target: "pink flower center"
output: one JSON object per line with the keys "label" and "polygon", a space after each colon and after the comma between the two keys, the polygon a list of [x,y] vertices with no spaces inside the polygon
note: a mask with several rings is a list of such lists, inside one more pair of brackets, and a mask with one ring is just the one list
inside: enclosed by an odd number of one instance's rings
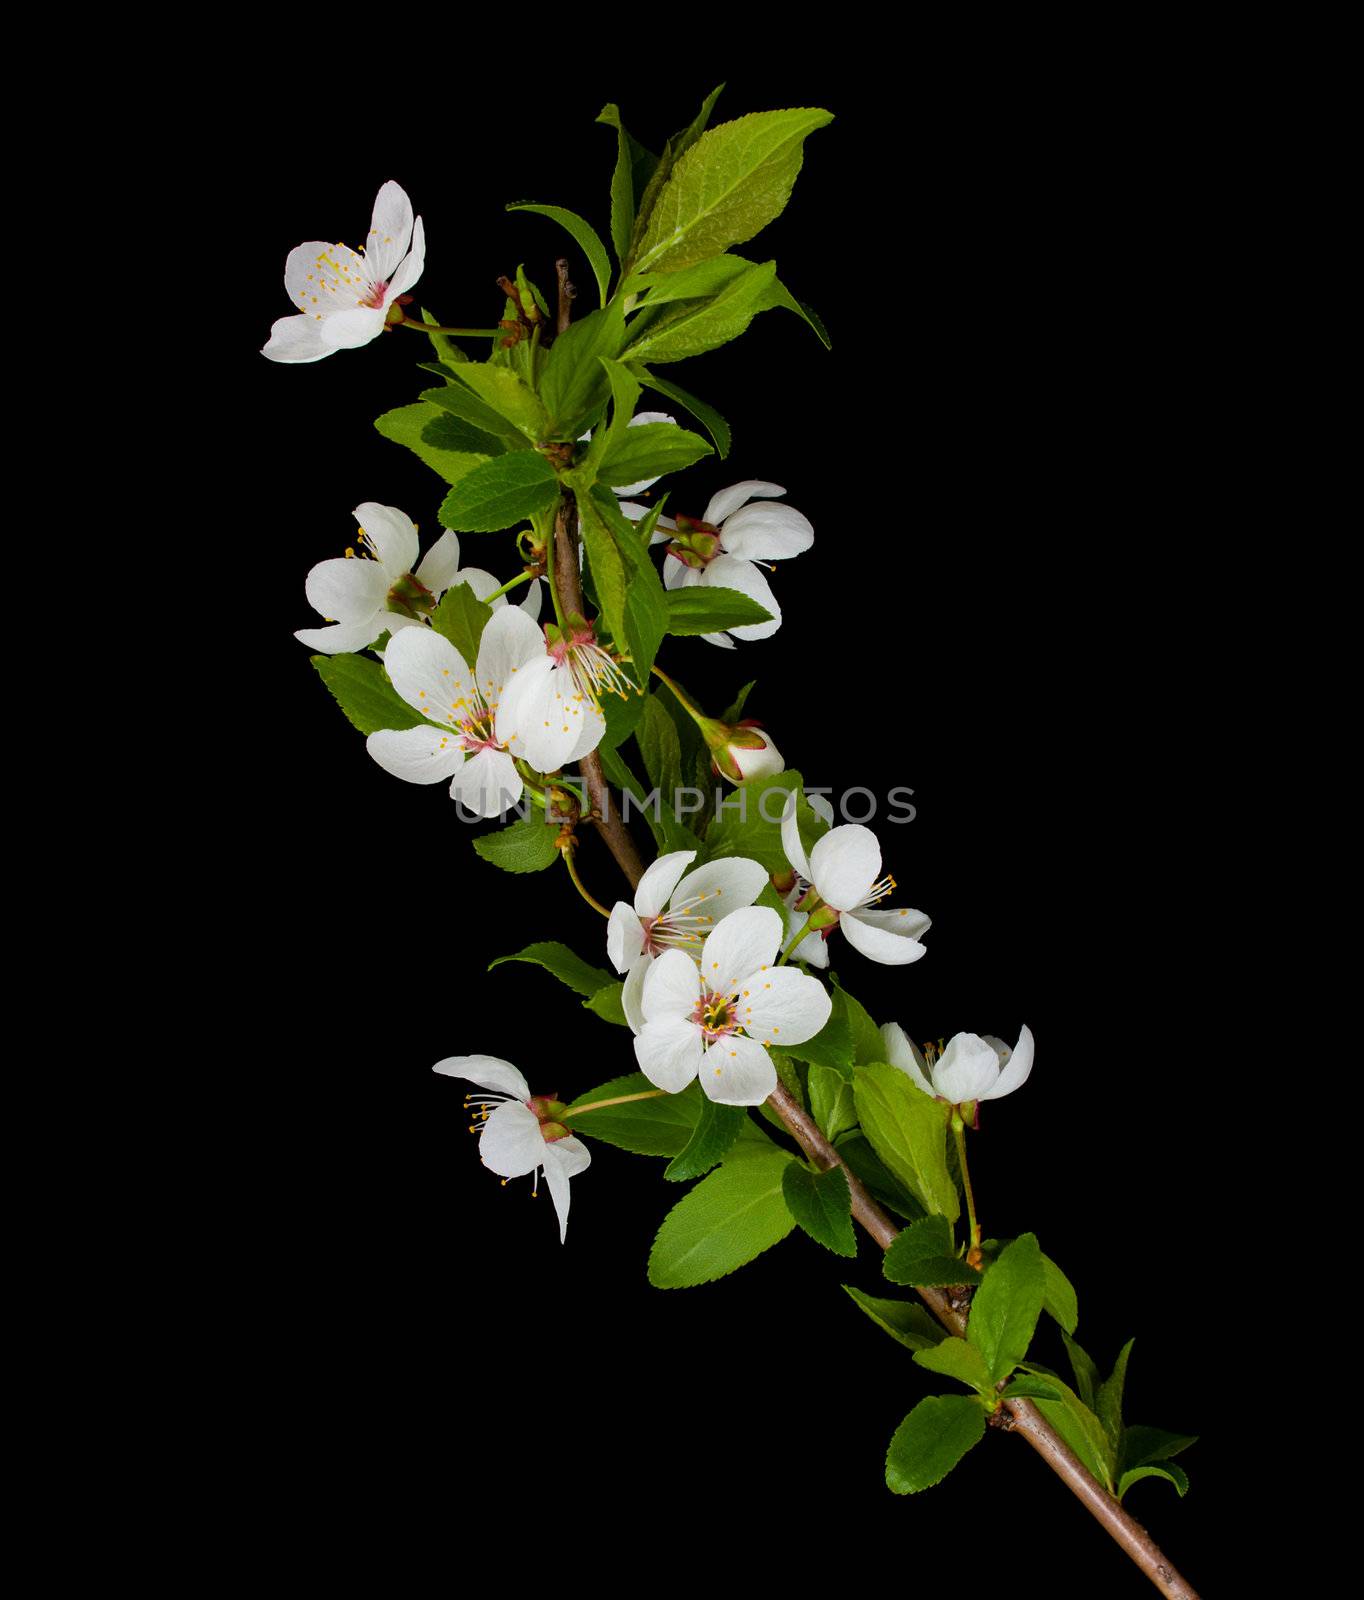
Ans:
{"label": "pink flower center", "polygon": [[372,308],[383,308],[389,287],[387,282],[381,282],[374,286],[369,297],[363,299],[358,303],[362,306]]}
{"label": "pink flower center", "polygon": [[707,1041],[711,1042],[738,1031],[739,1024],[735,1016],[734,996],[703,992],[690,1019],[700,1027]]}

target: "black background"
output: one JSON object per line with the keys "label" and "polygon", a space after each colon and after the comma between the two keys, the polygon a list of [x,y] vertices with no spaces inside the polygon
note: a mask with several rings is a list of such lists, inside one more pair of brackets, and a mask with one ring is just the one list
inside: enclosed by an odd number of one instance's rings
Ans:
{"label": "black background", "polygon": [[[1127,1418],[1206,1436],[1189,1454],[1190,1498],[1145,1482],[1128,1504],[1198,1582],[1223,1531],[1232,1440],[1213,1426],[1216,1317],[1202,1317],[1227,1140],[1210,1113],[1225,1065],[1204,1047],[1232,1002],[1224,871],[1241,850],[1237,682],[1226,653],[1209,454],[1219,407],[1199,331],[1217,318],[1226,150],[1179,70],[1132,70],[1106,55],[1090,74],[977,72],[965,56],[903,64],[869,40],[865,54],[805,51],[798,71],[753,57],[641,80],[630,63],[565,72],[525,59],[488,64],[482,88],[429,83],[406,104],[317,96],[253,110],[223,163],[224,184],[253,220],[238,249],[230,373],[240,397],[231,487],[260,713],[231,746],[245,870],[237,889],[260,930],[232,1004],[252,1032],[251,1227],[244,1323],[274,1417],[260,1497],[328,1543],[493,1526],[595,1562],[593,1528],[609,1527],[620,1574],[643,1575],[660,1528],[710,1574],[716,1530],[749,1530],[776,1581],[798,1582],[898,1563],[938,1577],[981,1555],[975,1524],[992,1527],[986,1559],[1036,1556],[1055,1595],[1143,1595],[1149,1588],[1023,1444],[992,1436],[939,1488],[907,1501],[884,1490],[883,1450],[897,1422],[935,1382],[854,1309],[837,1285],[882,1283],[873,1249],[845,1264],[799,1235],[719,1284],[662,1294],[644,1279],[649,1240],[679,1191],[661,1180],[662,1164],[596,1145],[561,1250],[549,1201],[480,1168],[454,1083],[429,1072],[445,1054],[488,1051],[565,1097],[633,1067],[629,1042],[537,969],[485,965],[535,938],[557,937],[604,965],[603,925],[556,874],[511,878],[477,858],[443,788],[408,787],[379,770],[321,687],[291,630],[316,623],[302,592],[308,566],[344,548],[361,499],[400,505],[433,537],[442,485],[370,421],[429,385],[422,340],[401,331],[307,367],[281,368],[255,353],[288,305],[280,279],[287,250],[310,237],[361,240],[379,183],[396,177],[427,222],[427,266],[416,297],[445,321],[486,324],[500,312],[494,277],[521,262],[546,287],[567,236],[502,204],[528,198],[577,208],[606,238],[614,133],[591,121],[608,98],[654,149],[728,76],[715,121],[781,105],[826,104],[837,121],[812,137],[789,211],[747,247],[825,317],[833,352],[785,312],[765,313],[738,343],[670,371],[731,419],[735,448],[676,483],[671,508],[699,512],[712,491],[742,477],[776,478],[817,529],[814,549],[772,575],[787,620],[775,639],[725,654],[699,641],[668,641],[665,662],[714,709],[755,676],[749,708],[811,782],[914,788],[917,820],[878,830],[903,903],[934,917],[924,961],[892,970],[836,947],[836,971],[873,1013],[921,1037],[1033,1027],[1038,1063],[1026,1089],[988,1109],[971,1153],[986,1232],[1033,1231],[1078,1284],[1081,1339],[1105,1368],[1133,1333]],[[467,534],[463,560],[512,575],[508,539]],[[605,849],[588,839],[579,864],[601,899],[622,889]]]}

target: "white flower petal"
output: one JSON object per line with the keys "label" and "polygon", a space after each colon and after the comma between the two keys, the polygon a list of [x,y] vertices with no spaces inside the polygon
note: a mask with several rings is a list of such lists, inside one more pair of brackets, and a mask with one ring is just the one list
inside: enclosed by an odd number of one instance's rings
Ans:
{"label": "white flower petal", "polygon": [[561,1243],[565,1241],[570,1202],[569,1179],[586,1168],[590,1161],[590,1154],[580,1140],[571,1135],[544,1144],[544,1175],[559,1222]]}
{"label": "white flower petal", "polygon": [[313,316],[297,315],[277,319],[272,325],[270,337],[260,352],[270,360],[282,363],[300,364],[314,362],[333,353],[333,347],[323,342],[320,333],[322,322]]}
{"label": "white flower petal", "polygon": [[703,580],[707,585],[735,589],[749,596],[769,612],[771,620],[763,623],[738,626],[729,630],[737,639],[752,641],[770,637],[780,628],[782,616],[781,610],[764,575],[752,562],[728,555],[721,555],[713,559],[704,570]]}
{"label": "white flower petal", "polygon": [[377,731],[369,735],[366,742],[367,751],[385,771],[408,782],[430,785],[452,778],[464,764],[464,751],[459,736],[427,724],[410,729]]}
{"label": "white flower petal", "polygon": [[647,1022],[689,1016],[695,1009],[701,995],[701,981],[696,964],[689,955],[678,949],[670,949],[655,959],[650,966],[644,981],[641,998],[641,1011]]}
{"label": "white flower petal", "polygon": [[524,597],[520,603],[520,607],[534,620],[538,619],[541,610],[542,596],[542,585],[540,579],[532,579],[529,583]]}
{"label": "white flower petal", "polygon": [[835,823],[835,813],[833,805],[825,796],[818,794],[811,794],[807,796],[810,808],[824,821],[831,826]]}
{"label": "white flower petal", "polygon": [[316,628],[296,630],[294,636],[308,647],[329,654],[346,653],[360,651],[379,637],[387,623],[378,616],[367,621]]}
{"label": "white flower petal", "polygon": [[389,283],[385,299],[385,306],[390,305],[401,295],[407,292],[418,281],[424,268],[425,250],[425,238],[423,220],[418,216],[414,225],[411,250],[400,264]]}
{"label": "white flower petal", "polygon": [[783,811],[781,823],[781,835],[783,848],[788,860],[799,875],[807,881],[811,881],[811,867],[799,832],[796,796],[791,794]]}
{"label": "white flower petal", "polygon": [[[648,1021],[634,1040],[635,1055],[641,1072],[656,1086],[670,1093],[680,1092],[695,1078],[702,1061],[703,1036],[697,1025],[680,1017],[670,1017],[663,1020]],[[656,971],[660,963],[656,961],[652,969]]]}
{"label": "white flower petal", "polygon": [[624,980],[621,998],[623,1011],[633,1033],[638,1034],[645,1024],[642,1006],[643,987],[648,973],[653,964],[653,957],[641,954],[632,965]]}
{"label": "white flower petal", "polygon": [[503,1177],[517,1177],[531,1172],[542,1165],[546,1148],[537,1117],[526,1105],[509,1100],[496,1107],[483,1126],[479,1146],[480,1158],[486,1167]]}
{"label": "white flower petal", "polygon": [[445,1058],[433,1067],[433,1071],[448,1076],[461,1078],[496,1093],[509,1095],[523,1102],[530,1098],[530,1087],[518,1068],[504,1060],[484,1055],[470,1055]]}
{"label": "white flower petal", "polygon": [[642,955],[644,943],[644,929],[639,917],[631,906],[619,900],[613,906],[608,920],[607,939],[608,958],[617,972],[623,974],[629,972]]}
{"label": "white flower petal", "polygon": [[374,551],[379,564],[387,574],[390,583],[411,572],[417,560],[419,545],[417,530],[410,517],[398,508],[374,502],[365,502],[355,508],[353,515]]}
{"label": "white flower petal", "polygon": [[524,786],[510,756],[506,752],[484,747],[472,755],[454,775],[450,788],[451,797],[484,818],[498,818],[520,801]]}
{"label": "white flower petal", "polygon": [[442,534],[432,545],[415,570],[414,576],[435,595],[441,594],[456,581],[459,567],[460,545],[457,534],[450,530],[443,530]]}
{"label": "white flower petal", "polygon": [[591,701],[584,699],[581,704],[581,726],[579,734],[568,754],[564,759],[567,762],[577,761],[595,749],[605,734],[606,726],[604,716]]}
{"label": "white flower petal", "polygon": [[[816,931],[801,938],[793,953],[793,959],[799,960],[822,969],[829,966],[828,943],[821,931]],[[807,913],[788,906],[787,917],[787,932],[783,944],[783,949],[788,948],[797,932],[807,922]]]}
{"label": "white flower petal", "polygon": [[702,520],[711,525],[717,527],[742,505],[752,498],[775,498],[784,495],[786,491],[782,486],[761,480],[744,480],[717,492],[708,503]]}
{"label": "white flower petal", "polygon": [[992,1087],[977,1097],[981,1099],[997,1099],[1014,1091],[1026,1081],[1032,1069],[1034,1056],[1034,1039],[1030,1029],[1024,1024],[1017,1044]]}
{"label": "white flower petal", "polygon": [[634,893],[634,907],[642,919],[656,917],[667,903],[687,868],[696,855],[696,850],[673,852],[660,856],[642,875]]}
{"label": "white flower petal", "polygon": [[319,282],[319,278],[327,278],[330,274],[322,268],[324,262],[337,262],[350,275],[358,279],[364,273],[360,260],[348,248],[323,241],[307,241],[293,248],[286,259],[284,286],[291,302],[297,306],[305,321],[316,323],[330,314],[334,301],[331,292]]}
{"label": "white flower petal", "polygon": [[917,1045],[910,1040],[901,1026],[893,1021],[882,1025],[880,1030],[885,1048],[887,1061],[912,1079],[918,1087],[931,1096],[936,1095],[936,1091],[927,1074],[927,1064]]}
{"label": "white flower petal", "polygon": [[384,665],[395,689],[406,702],[434,722],[455,726],[470,717],[475,692],[472,673],[449,640],[431,629],[422,627],[397,630],[393,635],[385,652]]}
{"label": "white flower petal", "polygon": [[889,908],[883,909],[861,908],[854,914],[865,925],[885,930],[903,937],[920,938],[931,928],[931,919],[925,914],[913,908]]}
{"label": "white flower petal", "polygon": [[800,1043],[811,1038],[823,1028],[831,1013],[831,997],[819,981],[789,967],[782,967],[755,974],[739,992],[735,1015],[747,1034],[764,1045],[781,1046]]}
{"label": "white flower petal", "polygon": [[387,282],[408,251],[413,231],[413,210],[408,194],[395,182],[390,180],[382,185],[375,199],[369,232],[365,242],[365,264],[373,282]]}
{"label": "white flower petal", "polygon": [[477,678],[485,701],[490,708],[496,708],[517,674],[530,663],[544,657],[544,634],[536,623],[518,607],[507,607],[495,612],[484,628],[478,647]]}
{"label": "white flower petal", "polygon": [[690,586],[702,582],[703,576],[702,570],[681,561],[669,553],[664,559],[662,572],[665,589],[672,590]]}
{"label": "white flower petal", "polygon": [[740,988],[742,981],[771,968],[776,958],[783,931],[781,919],[776,912],[766,907],[751,906],[736,911],[719,923],[707,938],[701,952],[701,980],[708,992],[725,995],[732,994]]}
{"label": "white flower petal", "polygon": [[686,874],[676,886],[671,897],[675,908],[686,906],[688,915],[703,917],[712,925],[734,911],[752,905],[768,881],[767,871],[760,863],[746,858],[730,857],[708,863]]}
{"label": "white flower petal", "polygon": [[722,1104],[744,1106],[759,1106],[777,1087],[778,1076],[768,1051],[753,1040],[736,1034],[720,1038],[707,1049],[700,1064],[699,1077],[702,1089],[711,1100]]}
{"label": "white flower petal", "polygon": [[725,522],[721,533],[722,547],[728,554],[753,561],[768,561],[791,558],[810,548],[814,540],[814,529],[806,517],[787,505],[750,504],[744,506]]}
{"label": "white flower petal", "polygon": [[954,1104],[991,1097],[989,1093],[999,1074],[998,1058],[993,1048],[975,1033],[964,1032],[953,1036],[940,1059],[933,1065],[932,1078],[938,1095]]}
{"label": "white flower petal", "polygon": [[317,324],[321,342],[333,348],[356,348],[369,342],[383,331],[386,312],[382,309],[359,306],[347,310],[332,313]]}
{"label": "white flower petal", "polygon": [[[580,743],[593,750],[604,731],[604,719],[576,687],[570,669],[558,665],[545,653],[518,669],[500,700],[497,716],[498,736],[538,771],[554,771],[573,758]],[[510,608],[500,615],[525,615],[516,608]]]}
{"label": "white flower petal", "polygon": [[896,965],[909,964],[922,958],[927,948],[911,934],[902,935],[890,929],[869,923],[862,912],[844,912],[840,919],[839,926],[851,945],[865,956],[881,964]]}
{"label": "white flower petal", "polygon": [[706,642],[713,645],[728,649],[736,648],[734,640],[724,633],[706,633],[699,636]]}
{"label": "white flower petal", "polygon": [[832,829],[816,842],[810,853],[810,877],[822,899],[837,910],[846,911],[856,907],[868,894],[880,873],[882,856],[879,843],[871,830],[859,824],[847,824]]}
{"label": "white flower petal", "polygon": [[[392,581],[378,562],[356,557],[328,559],[315,565],[307,575],[305,593],[310,605],[326,620],[348,624],[374,621],[385,611],[387,598]],[[370,637],[376,639],[388,624],[376,625]]]}

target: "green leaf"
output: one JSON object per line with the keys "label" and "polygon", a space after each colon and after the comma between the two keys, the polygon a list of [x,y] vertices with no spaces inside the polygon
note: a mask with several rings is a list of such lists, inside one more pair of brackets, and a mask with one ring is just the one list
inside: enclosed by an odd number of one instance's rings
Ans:
{"label": "green leaf", "polygon": [[732,279],[719,293],[707,299],[686,299],[649,318],[646,325],[632,324],[625,360],[666,363],[690,358],[722,346],[741,335],[760,311],[775,279],[775,262],[752,265],[748,270]]}
{"label": "green leaf", "polygon": [[1023,1362],[1023,1370],[1029,1374],[1045,1378],[1061,1392],[1061,1400],[1039,1399],[1035,1402],[1043,1415],[1075,1452],[1091,1475],[1111,1491],[1113,1487],[1113,1474],[1116,1463],[1110,1442],[1097,1416],[1058,1375],[1031,1362]]}
{"label": "green leaf", "polygon": [[733,723],[739,721],[749,696],[756,685],[756,680],[750,680],[739,691],[735,699],[723,714],[722,720]]}
{"label": "green leaf", "polygon": [[855,1081],[855,1099],[859,1123],[884,1163],[926,1209],[955,1222],[960,1208],[956,1189],[947,1170],[946,1131],[949,1108],[916,1087],[905,1073],[882,1061],[858,1069]]}
{"label": "green leaf", "polygon": [[1156,1461],[1163,1461],[1180,1453],[1198,1441],[1196,1436],[1185,1436],[1142,1425],[1137,1425],[1124,1429],[1120,1460],[1125,1470]]}
{"label": "green leaf", "polygon": [[622,998],[623,982],[614,982],[604,986],[583,1003],[585,1008],[593,1012],[606,1021],[619,1025],[628,1026],[628,1020],[624,1012]]}
{"label": "green leaf", "polygon": [[500,441],[504,450],[528,450],[531,444],[519,429],[450,374],[448,369],[441,369],[447,380],[443,387],[423,391],[420,400],[456,417],[466,425]]}
{"label": "green leaf", "polygon": [[506,206],[509,211],[526,211],[547,217],[559,223],[575,240],[582,250],[592,270],[598,286],[600,306],[605,307],[611,270],[606,250],[595,230],[581,217],[572,211],[561,207],[527,203],[517,203]]}
{"label": "green leaf", "polygon": [[[695,1082],[680,1094],[664,1095],[613,1106],[570,1119],[574,1132],[599,1139],[639,1155],[675,1157],[689,1143],[703,1097]],[[571,1103],[568,1112],[580,1112],[597,1102],[629,1095],[651,1092],[656,1088],[641,1073],[635,1073],[606,1082],[586,1092]]]}
{"label": "green leaf", "polygon": [[854,1061],[858,1066],[884,1061],[885,1045],[879,1029],[864,1006],[842,987],[835,976],[832,980],[836,992],[841,998],[843,1012],[846,1018]]}
{"label": "green leaf", "polygon": [[[448,446],[440,435],[428,436],[428,431],[448,415],[439,408],[423,401],[386,412],[375,420],[375,427],[381,435],[408,448],[450,485],[457,484],[486,458],[485,454]],[[485,440],[488,435],[475,435]]]}
{"label": "green leaf", "polygon": [[[488,971],[508,962],[523,962],[537,965],[548,971],[581,996],[594,997],[602,988],[615,982],[611,974],[586,962],[567,946],[558,942],[548,941],[534,943],[515,953],[499,957],[490,962]],[[553,831],[546,826],[544,831],[553,837]]]}
{"label": "green leaf", "polygon": [[1076,1381],[1076,1388],[1086,1406],[1093,1407],[1095,1395],[1100,1382],[1096,1366],[1091,1357],[1063,1330],[1063,1341],[1068,1354]]}
{"label": "green leaf", "polygon": [[858,1306],[880,1327],[907,1348],[916,1351],[936,1345],[941,1339],[942,1329],[919,1302],[869,1296],[852,1286],[843,1285],[844,1289]]}
{"label": "green leaf", "polygon": [[524,451],[497,456],[479,465],[448,493],[440,509],[441,526],[457,531],[495,531],[507,528],[549,509],[560,493],[557,477],[547,461],[535,451]]}
{"label": "green leaf", "polygon": [[1044,1280],[1044,1292],[1043,1307],[1061,1327],[1066,1335],[1073,1335],[1078,1322],[1078,1301],[1075,1289],[1066,1276],[1053,1260],[1044,1253],[1042,1257]]}
{"label": "green leaf", "polygon": [[680,743],[675,723],[660,701],[659,694],[650,694],[647,699],[635,735],[650,782],[660,789],[665,807],[669,807],[681,780],[681,760]]}
{"label": "green leaf", "polygon": [[579,524],[587,562],[595,588],[598,603],[608,631],[618,646],[623,646],[626,638],[625,613],[627,586],[627,567],[615,533],[614,521],[601,501],[590,493],[578,493]]}
{"label": "green leaf", "polygon": [[748,1119],[744,1108],[718,1104],[702,1094],[699,1114],[690,1142],[664,1169],[664,1178],[671,1181],[686,1181],[700,1176],[722,1159],[739,1138]]}
{"label": "green leaf", "polygon": [[[640,544],[631,525],[620,510],[616,497],[606,487],[598,486],[592,490],[587,503],[612,533],[615,546],[621,556],[626,585],[623,607],[623,642],[630,656],[629,669],[637,684],[644,689],[648,688],[652,665],[665,633],[667,617],[666,596],[658,571],[649,557],[647,548]],[[613,637],[620,643],[622,636],[613,631]],[[586,523],[588,516],[585,510],[581,522]]]}
{"label": "green leaf", "polygon": [[505,871],[516,873],[526,873],[544,870],[554,864],[560,854],[556,844],[558,827],[547,823],[542,813],[533,811],[525,817],[497,832],[473,838],[474,848],[481,857]]}
{"label": "green leaf", "polygon": [[832,1071],[850,1084],[852,1080],[852,1047],[845,1006],[838,990],[831,994],[831,1013],[824,1027],[810,1039],[799,1044],[783,1047],[781,1052],[807,1062],[811,1067],[820,1066]]}
{"label": "green leaf", "polygon": [[1163,1462],[1159,1464],[1149,1464],[1125,1471],[1119,1480],[1117,1492],[1120,1502],[1130,1487],[1136,1482],[1148,1477],[1162,1478],[1173,1485],[1181,1498],[1187,1493],[1189,1482],[1187,1474],[1178,1466],[1170,1462]]}
{"label": "green leaf", "polygon": [[931,1371],[954,1378],[986,1397],[993,1397],[994,1386],[988,1369],[980,1352],[963,1338],[953,1336],[945,1339],[931,1348],[915,1352],[914,1361]]}
{"label": "green leaf", "polygon": [[695,585],[667,592],[666,598],[668,617],[667,631],[676,636],[699,635],[771,620],[771,612],[747,595],[729,588]]}
{"label": "green leaf", "polygon": [[479,460],[505,453],[506,445],[502,439],[483,432],[453,413],[437,406],[428,407],[426,402],[420,402],[420,407],[433,413],[424,424],[421,437],[424,444],[454,454],[472,455]]}
{"label": "green leaf", "polygon": [[827,1139],[832,1143],[843,1133],[856,1126],[856,1114],[851,1083],[838,1070],[819,1063],[811,1063],[809,1067],[808,1086],[811,1113]]}
{"label": "green leaf", "polygon": [[636,214],[632,236],[632,254],[636,254],[639,240],[647,227],[661,192],[678,158],[695,143],[707,125],[710,113],[722,89],[723,83],[708,95],[697,116],[689,126],[668,141],[644,188],[636,191]]}
{"label": "green leaf", "polygon": [[[546,439],[549,433],[549,418],[541,401],[523,379],[507,367],[488,363],[469,363],[459,368],[457,377],[487,408],[532,443]],[[440,397],[445,391],[422,395],[438,404],[444,403]],[[477,418],[469,417],[478,426]]]}
{"label": "green leaf", "polygon": [[956,1255],[951,1225],[943,1215],[931,1215],[912,1223],[897,1236],[883,1257],[882,1266],[886,1278],[898,1284],[920,1287],[977,1284],[981,1282],[981,1274]]}
{"label": "green leaf", "polygon": [[645,478],[657,477],[683,469],[713,452],[711,445],[699,436],[673,423],[653,422],[626,428],[620,439],[607,450],[597,466],[597,482],[615,487],[624,486]]}
{"label": "green leaf", "polygon": [[596,120],[616,129],[618,138],[618,155],[611,188],[611,228],[613,245],[618,261],[623,263],[628,255],[635,220],[637,199],[644,193],[658,160],[629,134],[620,118],[619,109],[613,104],[608,104]]}
{"label": "green leaf", "polygon": [[1012,1379],[1005,1393],[1008,1398],[1030,1398],[1056,1400],[1063,1400],[1063,1393],[1056,1383],[1044,1378],[1027,1376]]}
{"label": "green leaf", "polygon": [[548,437],[574,441],[605,404],[610,388],[603,360],[617,356],[624,339],[623,308],[617,303],[574,322],[553,341],[540,379],[539,393],[549,414]]}
{"label": "green leaf", "polygon": [[782,1180],[784,1197],[791,1214],[810,1237],[836,1254],[846,1257],[855,1257],[857,1252],[851,1214],[851,1194],[846,1174],[841,1167],[836,1166],[817,1174],[794,1160],[786,1169]]}
{"label": "green leaf", "polygon": [[782,1176],[792,1157],[773,1148],[730,1161],[704,1179],[670,1211],[657,1234],[649,1258],[649,1282],[660,1289],[694,1286],[729,1274],[784,1238],[795,1224],[783,1197]]}
{"label": "green leaf", "polygon": [[1126,1370],[1134,1339],[1129,1339],[1122,1348],[1111,1375],[1098,1388],[1094,1404],[1094,1408],[1110,1440],[1115,1461],[1122,1436],[1122,1407]]}
{"label": "green leaf", "polygon": [[680,405],[695,417],[711,436],[720,460],[728,456],[732,442],[731,430],[726,420],[718,411],[669,380],[658,378],[641,363],[633,363],[630,369],[635,376],[664,397]]}
{"label": "green leaf", "polygon": [[712,859],[730,856],[745,856],[758,861],[772,874],[790,871],[781,839],[780,825],[783,809],[791,795],[796,795],[800,814],[810,810],[803,795],[801,775],[792,768],[781,773],[748,782],[726,798],[707,831],[706,840]]}
{"label": "green leaf", "polygon": [[891,1440],[886,1461],[886,1482],[891,1491],[898,1494],[916,1493],[939,1482],[982,1437],[986,1427],[986,1414],[978,1400],[970,1396],[951,1395],[925,1398],[906,1417]]}
{"label": "green leaf", "polygon": [[996,1382],[1006,1379],[1025,1357],[1041,1312],[1044,1282],[1040,1251],[1035,1236],[1027,1232],[1009,1244],[990,1267],[972,1302],[966,1335],[981,1352]]}
{"label": "green leaf", "polygon": [[787,309],[799,317],[809,326],[826,349],[831,349],[831,340],[821,320],[811,307],[796,299],[782,283],[774,277],[765,294],[759,310],[773,309],[779,307]]}
{"label": "green leaf", "polygon": [[646,294],[636,315],[638,325],[641,329],[652,324],[644,314],[667,304],[689,299],[700,300],[711,299],[748,272],[757,264],[735,255],[721,255],[676,272],[660,272],[648,274],[632,274],[626,287],[631,291]]}
{"label": "green leaf", "polygon": [[838,1146],[839,1157],[883,1207],[910,1222],[922,1219],[925,1210],[885,1165],[863,1133],[858,1130],[843,1137]]}
{"label": "green leaf", "polygon": [[828,111],[804,108],[752,114],[724,124],[704,134],[681,155],[663,184],[648,219],[632,266],[638,271],[677,270],[720,253],[753,237],[784,209],[801,166],[804,138],[833,119]]}
{"label": "green leaf", "polygon": [[339,654],[335,655],[315,655],[309,658],[351,724],[366,735],[384,729],[400,730],[423,725],[426,719],[406,704],[392,687],[379,663],[357,655]]}
{"label": "green leaf", "polygon": [[445,592],[431,619],[433,628],[451,642],[469,668],[476,667],[478,648],[483,630],[493,613],[489,605],[478,598],[466,580],[461,580]]}

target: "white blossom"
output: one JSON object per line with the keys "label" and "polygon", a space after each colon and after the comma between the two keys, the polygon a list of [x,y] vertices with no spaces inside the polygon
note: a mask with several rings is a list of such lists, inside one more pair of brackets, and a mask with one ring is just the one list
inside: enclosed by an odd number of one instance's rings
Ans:
{"label": "white blossom", "polygon": [[1034,1037],[1025,1024],[1012,1051],[1001,1039],[964,1032],[954,1035],[940,1054],[931,1050],[927,1056],[908,1037],[897,1023],[885,1023],[881,1029],[888,1061],[909,1076],[924,1092],[955,1105],[1001,1098],[1019,1088],[1029,1078],[1034,1058]]}

